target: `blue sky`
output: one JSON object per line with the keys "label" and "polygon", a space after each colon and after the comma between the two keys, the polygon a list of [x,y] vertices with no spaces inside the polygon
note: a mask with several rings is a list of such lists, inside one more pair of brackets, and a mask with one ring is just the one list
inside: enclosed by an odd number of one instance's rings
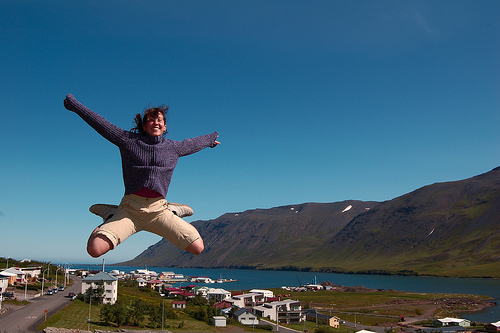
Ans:
{"label": "blue sky", "polygon": [[[166,200],[189,204],[196,212],[188,221],[213,219],[225,213],[309,202],[333,202],[351,199],[385,201],[432,183],[466,179],[499,166],[500,26],[500,2],[494,1],[208,1],[0,1],[1,100],[4,125],[0,135],[1,170],[0,185],[1,257],[26,258],[65,263],[101,263],[103,259],[93,259],[84,251],[89,233],[101,222],[87,210],[94,203],[119,203],[124,191],[118,149],[100,136],[73,113],[64,109],[62,102],[67,92],[121,128],[131,129],[133,115],[150,105],[169,104],[168,137],[177,140],[218,131],[223,145],[180,159]],[[103,257],[110,263],[131,259],[161,239],[155,235],[140,232]]]}

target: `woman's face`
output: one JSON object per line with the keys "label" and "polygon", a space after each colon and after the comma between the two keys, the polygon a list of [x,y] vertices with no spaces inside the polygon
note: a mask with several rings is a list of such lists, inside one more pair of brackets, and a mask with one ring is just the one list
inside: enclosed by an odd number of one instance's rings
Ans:
{"label": "woman's face", "polygon": [[158,113],[156,117],[152,116],[149,116],[146,120],[146,121],[143,125],[143,130],[152,136],[161,136],[166,130],[165,120],[163,115],[162,113]]}

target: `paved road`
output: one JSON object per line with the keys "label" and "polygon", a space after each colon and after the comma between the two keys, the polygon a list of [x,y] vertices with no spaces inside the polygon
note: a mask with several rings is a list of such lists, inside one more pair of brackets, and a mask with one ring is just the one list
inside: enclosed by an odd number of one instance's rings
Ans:
{"label": "paved road", "polygon": [[46,295],[29,300],[30,304],[20,307],[14,307],[0,316],[0,333],[22,333],[41,332],[36,330],[36,327],[44,321],[45,317],[45,310],[47,310],[47,318],[69,303],[71,299],[66,297],[70,291],[77,294],[81,292],[81,279],[77,277],[72,277],[74,282],[73,285],[53,295]]}
{"label": "paved road", "polygon": [[[278,330],[278,332],[294,333],[301,332],[301,331],[296,330],[289,328],[285,326],[279,325]],[[264,325],[269,325],[273,326],[273,332],[276,332],[276,324],[272,322],[266,320],[260,319],[259,322],[259,324]]]}

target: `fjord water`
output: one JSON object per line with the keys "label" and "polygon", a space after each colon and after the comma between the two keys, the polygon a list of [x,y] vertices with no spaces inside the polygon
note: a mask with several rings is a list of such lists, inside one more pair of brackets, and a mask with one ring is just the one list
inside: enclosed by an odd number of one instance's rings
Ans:
{"label": "fjord water", "polygon": [[[237,290],[260,289],[299,286],[300,284],[315,283],[319,284],[324,281],[328,281],[336,285],[353,286],[363,286],[376,289],[392,289],[400,291],[438,293],[451,293],[485,295],[493,297],[495,302],[500,302],[500,280],[494,279],[450,278],[393,276],[381,275],[346,274],[323,273],[315,272],[280,271],[270,271],[227,269],[208,269],[152,267],[147,268],[158,273],[165,272],[173,272],[187,276],[205,276],[215,280],[219,278],[238,280],[234,282],[230,282],[222,284],[210,284],[210,286],[230,290]],[[496,306],[479,313],[463,314],[463,318],[480,322],[495,322],[500,320],[500,307]],[[138,269],[142,269],[146,267],[106,266],[105,271],[118,270],[127,273]],[[75,265],[71,268],[101,270],[103,266],[81,265]]]}

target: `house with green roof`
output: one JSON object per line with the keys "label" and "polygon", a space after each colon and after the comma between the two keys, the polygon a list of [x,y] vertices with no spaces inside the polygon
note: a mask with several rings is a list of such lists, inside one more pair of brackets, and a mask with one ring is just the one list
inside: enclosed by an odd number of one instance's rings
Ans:
{"label": "house with green roof", "polygon": [[88,276],[82,280],[82,295],[89,288],[96,289],[100,286],[104,286],[103,304],[109,304],[113,305],[117,300],[118,280],[117,278],[105,272],[102,271],[92,276]]}

